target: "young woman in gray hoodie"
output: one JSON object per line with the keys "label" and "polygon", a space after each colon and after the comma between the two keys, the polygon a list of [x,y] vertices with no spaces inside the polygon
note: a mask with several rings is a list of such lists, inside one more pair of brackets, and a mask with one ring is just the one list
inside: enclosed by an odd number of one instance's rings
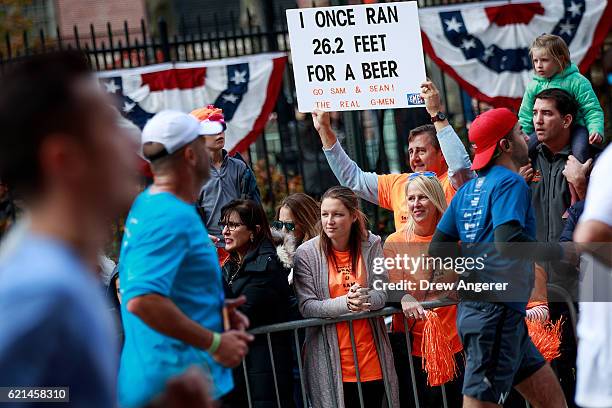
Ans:
{"label": "young woman in gray hoodie", "polygon": [[[323,195],[321,205],[321,235],[302,244],[297,250],[294,261],[294,283],[300,311],[305,318],[334,318],[353,312],[362,312],[383,308],[387,299],[386,291],[373,289],[375,279],[387,281],[386,273],[373,274],[374,259],[383,255],[380,237],[367,232],[365,217],[360,210],[357,196],[350,188],[336,186],[330,189]],[[365,407],[380,407],[385,400],[388,407],[399,407],[398,384],[390,344],[382,317],[352,321],[359,372],[357,376],[351,343],[349,326],[346,322],[307,328],[304,351],[306,382],[313,407],[359,407],[359,401],[357,381],[361,382]]]}

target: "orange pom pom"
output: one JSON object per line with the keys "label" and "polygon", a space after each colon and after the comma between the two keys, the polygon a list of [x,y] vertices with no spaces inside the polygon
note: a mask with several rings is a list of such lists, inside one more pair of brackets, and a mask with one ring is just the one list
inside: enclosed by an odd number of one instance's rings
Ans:
{"label": "orange pom pom", "polygon": [[533,343],[545,359],[545,360],[549,362],[561,355],[560,351],[561,335],[561,329],[563,322],[561,317],[555,324],[548,321],[526,319],[529,334]]}
{"label": "orange pom pom", "polygon": [[427,319],[424,325],[423,332],[423,337],[421,346],[422,362],[422,368],[427,372],[427,382],[429,386],[439,386],[453,379],[457,374],[457,370],[456,361],[451,346],[451,340],[448,334],[453,331],[445,325],[435,311],[427,311]]}

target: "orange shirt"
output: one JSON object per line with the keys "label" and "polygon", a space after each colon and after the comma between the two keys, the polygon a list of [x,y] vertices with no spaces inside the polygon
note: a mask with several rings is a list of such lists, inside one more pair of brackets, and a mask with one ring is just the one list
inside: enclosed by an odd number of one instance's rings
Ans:
{"label": "orange shirt", "polygon": [[[394,218],[396,231],[401,230],[408,218],[408,211],[405,202],[405,186],[410,173],[404,173],[400,174],[378,175],[378,198],[380,206],[394,212]],[[437,177],[442,186],[448,204],[450,203],[456,192],[455,188],[453,187],[447,172]]]}
{"label": "orange shirt", "polygon": [[[370,324],[366,319],[353,321],[353,328],[361,381],[370,381],[382,379],[382,373]],[[337,268],[330,258],[328,262],[329,284],[330,297],[334,298],[346,295],[353,284],[358,283],[363,287],[367,287],[367,277],[360,257],[356,275],[351,272],[351,260],[350,251],[340,252],[334,250]],[[357,382],[348,322],[336,323],[342,371],[343,382]]]}
{"label": "orange shirt", "polygon": [[[403,257],[405,253],[411,257],[417,257],[427,253],[428,242],[431,242],[432,236],[421,237],[413,233],[408,236],[406,231],[398,231],[388,237],[384,245],[384,254],[386,258],[395,258],[397,253]],[[433,309],[450,331],[448,335],[451,340],[451,348],[454,354],[462,350],[462,345],[456,327],[456,306],[441,307]],[[419,281],[424,280],[436,282],[444,281],[444,275],[432,277],[431,272],[421,269],[417,271],[391,269],[389,273],[389,282],[398,282],[405,280],[417,282],[415,287],[419,288]],[[412,334],[413,339],[412,348],[412,355],[422,357],[421,351],[423,332],[425,320],[407,319],[407,328]],[[404,332],[404,323],[402,314],[393,315],[393,323],[392,328],[394,332]],[[425,293],[421,291],[416,291],[409,293],[418,300],[432,300],[440,296],[433,293]]]}

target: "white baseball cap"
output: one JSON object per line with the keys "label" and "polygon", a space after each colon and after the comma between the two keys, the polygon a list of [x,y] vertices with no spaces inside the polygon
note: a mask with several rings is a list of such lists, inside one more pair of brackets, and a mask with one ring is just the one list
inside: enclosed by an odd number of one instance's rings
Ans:
{"label": "white baseball cap", "polygon": [[142,131],[142,146],[149,142],[154,142],[162,144],[166,151],[161,154],[154,157],[150,157],[149,160],[153,160],[173,153],[197,139],[202,133],[200,122],[196,118],[189,114],[173,110],[163,110],[159,112],[148,121]]}

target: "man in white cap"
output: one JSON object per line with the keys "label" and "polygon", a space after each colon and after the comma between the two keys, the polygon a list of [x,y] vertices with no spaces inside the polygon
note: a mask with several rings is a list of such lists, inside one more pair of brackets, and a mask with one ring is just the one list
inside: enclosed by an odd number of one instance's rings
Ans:
{"label": "man in white cap", "polygon": [[122,352],[119,376],[119,404],[124,407],[134,407],[144,405],[162,391],[168,379],[184,372],[189,366],[198,365],[208,372],[213,386],[212,394],[216,400],[233,388],[230,368],[238,365],[248,351],[248,343],[253,337],[244,331],[248,325],[248,320],[233,308],[229,314],[231,330],[224,332],[222,313],[224,298],[221,273],[214,247],[197,213],[194,205],[201,187],[209,175],[210,161],[199,121],[192,116],[181,112],[167,110],[158,113],[144,127],[142,135],[143,154],[151,163],[154,183],[137,197],[127,218],[119,262],[122,299],[122,317],[125,334],[125,344]]}

